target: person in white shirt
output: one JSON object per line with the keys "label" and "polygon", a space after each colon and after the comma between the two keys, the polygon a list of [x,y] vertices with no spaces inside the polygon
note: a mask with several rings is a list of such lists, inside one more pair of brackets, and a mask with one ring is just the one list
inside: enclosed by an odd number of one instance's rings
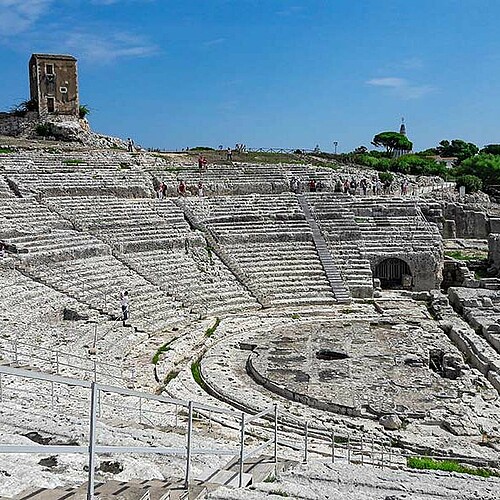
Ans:
{"label": "person in white shirt", "polygon": [[129,304],[128,291],[125,291],[120,294],[121,304],[122,314],[123,326],[127,326],[126,323],[127,318],[128,320],[129,314]]}

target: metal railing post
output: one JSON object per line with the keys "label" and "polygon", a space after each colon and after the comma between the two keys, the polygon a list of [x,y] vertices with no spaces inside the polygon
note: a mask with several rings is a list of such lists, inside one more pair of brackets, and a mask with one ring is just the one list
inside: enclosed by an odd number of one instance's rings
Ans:
{"label": "metal railing post", "polygon": [[363,433],[360,438],[360,446],[361,462],[362,466],[364,463],[364,440]]}
{"label": "metal railing post", "polygon": [[335,463],[335,434],[336,433],[332,432],[331,440],[332,444],[331,443],[332,459],[332,463]]}
{"label": "metal railing post", "polygon": [[278,410],[278,406],[276,403],[274,406],[274,463],[276,464],[278,461]]}
{"label": "metal railing post", "polygon": [[372,465],[375,466],[375,462],[374,445],[374,438],[372,435],[371,440],[371,457]]}
{"label": "metal railing post", "polygon": [[304,427],[304,454],[303,463],[307,463],[308,461],[308,430],[309,424],[306,420]]}
{"label": "metal railing post", "polygon": [[88,474],[87,496],[87,500],[93,500],[94,496],[94,485],[95,473],[94,469],[95,459],[96,430],[96,413],[98,388],[94,381],[91,385],[91,398],[90,417],[89,440],[89,451]]}
{"label": "metal railing post", "polygon": [[2,389],[2,375],[0,372],[0,402],[3,402]]}
{"label": "metal railing post", "polygon": [[57,351],[55,351],[55,356],[56,370],[56,374],[59,374],[59,352]]}
{"label": "metal railing post", "polygon": [[191,400],[188,405],[188,416],[187,439],[187,447],[186,462],[185,485],[185,489],[188,489],[189,485],[190,472],[191,464],[192,442],[192,437],[193,415],[193,403]]}
{"label": "metal railing post", "polygon": [[240,488],[242,487],[243,483],[243,477],[244,455],[244,450],[245,428],[245,414],[246,413],[242,412],[241,417],[240,441],[240,446],[239,469],[239,479],[238,483]]}
{"label": "metal railing post", "polygon": [[54,409],[54,383],[55,382],[51,381],[51,406],[52,412]]}
{"label": "metal railing post", "polygon": [[348,435],[347,442],[347,462],[350,463],[351,461],[351,440],[350,435]]}
{"label": "metal railing post", "polygon": [[17,338],[15,338],[13,339],[14,355],[14,362],[17,363],[18,363],[18,351]]}
{"label": "metal railing post", "polygon": [[142,423],[142,399],[143,398],[139,397],[139,423]]}

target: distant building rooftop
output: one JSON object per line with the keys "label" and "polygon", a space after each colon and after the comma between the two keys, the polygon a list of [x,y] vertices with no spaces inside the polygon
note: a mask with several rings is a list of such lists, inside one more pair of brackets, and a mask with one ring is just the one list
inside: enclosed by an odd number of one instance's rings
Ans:
{"label": "distant building rooftop", "polygon": [[75,57],[70,55],[46,54],[36,54],[36,53],[31,56],[33,58],[53,59],[58,60],[67,60],[76,61]]}

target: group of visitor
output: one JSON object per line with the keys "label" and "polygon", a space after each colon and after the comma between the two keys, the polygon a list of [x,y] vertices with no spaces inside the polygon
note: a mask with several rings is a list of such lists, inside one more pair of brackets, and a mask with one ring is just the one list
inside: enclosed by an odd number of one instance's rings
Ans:
{"label": "group of visitor", "polygon": [[[204,197],[204,186],[202,182],[203,181],[199,181],[196,186],[192,186],[188,187],[185,180],[180,180],[177,186],[176,191],[177,195],[183,197],[193,196]],[[167,197],[168,191],[168,187],[166,183],[162,181],[158,186],[156,190],[156,195],[157,199],[162,200]]]}
{"label": "group of visitor", "polygon": [[321,180],[317,180],[313,178],[306,183],[305,183],[300,179],[293,175],[290,181],[290,190],[295,193],[303,193],[307,188],[309,192],[320,192],[324,190],[325,186]]}
{"label": "group of visitor", "polygon": [[[348,178],[337,178],[334,185],[334,192],[355,195],[361,195],[365,196],[372,195],[381,195],[396,194],[398,190],[397,189],[392,181],[388,179],[383,181],[377,176],[373,176],[372,178],[362,177],[360,180],[354,177]],[[410,194],[409,189],[409,184],[407,180],[403,179],[400,185],[400,194],[404,196]],[[412,194],[415,194],[415,187],[414,185]]]}

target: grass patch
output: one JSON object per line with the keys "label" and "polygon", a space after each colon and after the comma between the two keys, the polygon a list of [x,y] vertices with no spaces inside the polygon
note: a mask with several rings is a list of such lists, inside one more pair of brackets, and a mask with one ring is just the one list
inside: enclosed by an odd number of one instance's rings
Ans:
{"label": "grass patch", "polygon": [[292,319],[300,319],[300,314],[296,313],[293,313],[291,316]]}
{"label": "grass patch", "polygon": [[152,362],[155,366],[158,363],[160,358],[162,354],[170,350],[170,345],[178,338],[175,338],[159,347],[155,353],[152,358]]}
{"label": "grass patch", "polygon": [[10,154],[15,153],[15,151],[9,148],[0,148],[0,154]]}
{"label": "grass patch", "polygon": [[79,165],[85,163],[84,160],[76,159],[64,159],[63,158],[62,163],[68,166],[72,166]]}
{"label": "grass patch", "polygon": [[487,252],[475,251],[465,252],[458,250],[454,250],[452,251],[446,251],[444,256],[450,257],[457,260],[464,261],[468,261],[483,260],[487,259]]}
{"label": "grass patch", "polygon": [[344,308],[339,311],[343,314],[347,314],[354,313],[355,311],[354,309],[350,308]]}
{"label": "grass patch", "polygon": [[121,169],[130,169],[131,167],[128,163],[124,162],[120,162],[119,166],[120,166]]}
{"label": "grass patch", "polygon": [[475,272],[475,279],[489,278],[487,271],[484,269],[477,269]]}
{"label": "grass patch", "polygon": [[204,390],[206,391],[206,386],[201,376],[201,369],[200,360],[196,360],[198,361],[193,362],[191,366],[191,371],[193,378],[198,385]]}
{"label": "grass patch", "polygon": [[221,318],[217,317],[214,324],[206,330],[205,335],[207,337],[211,337],[215,332],[220,323],[220,319]]}
{"label": "grass patch", "polygon": [[165,386],[167,386],[169,382],[176,378],[178,376],[179,372],[177,371],[172,371],[168,373],[164,379],[163,384]]}
{"label": "grass patch", "polygon": [[272,473],[266,477],[263,481],[265,483],[273,483],[277,481],[277,479],[274,473]]}
{"label": "grass patch", "polygon": [[488,477],[499,476],[499,474],[489,469],[469,467],[461,464],[454,460],[437,460],[427,457],[407,457],[407,466],[414,469],[437,470],[475,475],[488,478]]}

